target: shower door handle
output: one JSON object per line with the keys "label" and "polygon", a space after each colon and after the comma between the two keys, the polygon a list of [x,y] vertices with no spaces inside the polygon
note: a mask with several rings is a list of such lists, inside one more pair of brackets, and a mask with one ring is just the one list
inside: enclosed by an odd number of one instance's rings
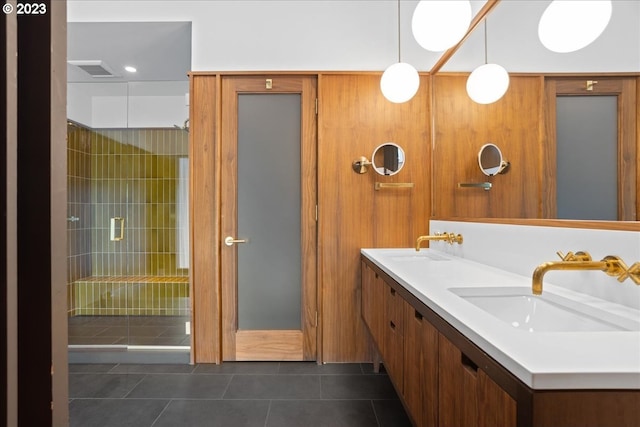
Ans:
{"label": "shower door handle", "polygon": [[[122,217],[112,217],[110,223],[110,241],[120,241],[124,239],[124,223],[125,219]],[[115,226],[117,221],[119,223],[119,227]]]}
{"label": "shower door handle", "polygon": [[225,245],[230,246],[232,246],[237,243],[247,243],[248,241],[248,239],[235,239],[231,236],[227,236],[224,240]]}

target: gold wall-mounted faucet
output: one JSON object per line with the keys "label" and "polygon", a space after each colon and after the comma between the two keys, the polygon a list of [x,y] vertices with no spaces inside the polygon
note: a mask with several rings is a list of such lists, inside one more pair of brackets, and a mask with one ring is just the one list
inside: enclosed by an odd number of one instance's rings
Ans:
{"label": "gold wall-mounted faucet", "polygon": [[629,268],[619,257],[610,255],[605,257],[600,261],[593,261],[589,253],[585,252],[577,252],[575,253],[569,252],[566,256],[559,252],[557,253],[562,260],[542,263],[535,269],[532,279],[532,293],[535,295],[541,295],[543,290],[543,278],[546,272],[554,270],[570,270],[574,271],[583,270],[600,270],[613,277],[617,277],[618,281],[622,282],[630,277],[637,285],[640,285],[640,262],[636,263]]}
{"label": "gold wall-mounted faucet", "polygon": [[424,241],[445,241],[451,245],[454,243],[462,244],[463,240],[463,236],[461,234],[457,234],[444,232],[445,233],[436,233],[435,235],[431,235],[419,236],[416,241],[416,251],[420,251],[421,247],[421,243]]}

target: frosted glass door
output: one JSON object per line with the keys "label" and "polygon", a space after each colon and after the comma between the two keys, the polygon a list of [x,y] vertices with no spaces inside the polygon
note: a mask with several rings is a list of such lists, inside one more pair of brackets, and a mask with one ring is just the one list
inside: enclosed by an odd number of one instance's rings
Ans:
{"label": "frosted glass door", "polygon": [[567,96],[557,98],[557,217],[565,219],[604,220],[618,220],[618,215],[618,132],[617,96]]}
{"label": "frosted glass door", "polygon": [[237,218],[238,239],[248,239],[247,244],[238,244],[237,284],[238,288],[238,330],[301,330],[301,205],[300,164],[301,128],[301,94],[239,94],[238,99]]}

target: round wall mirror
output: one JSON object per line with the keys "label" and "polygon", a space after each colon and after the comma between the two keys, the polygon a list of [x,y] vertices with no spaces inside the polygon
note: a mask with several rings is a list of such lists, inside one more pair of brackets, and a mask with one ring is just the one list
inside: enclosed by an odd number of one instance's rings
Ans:
{"label": "round wall mirror", "polygon": [[396,144],[391,142],[387,142],[375,148],[372,158],[372,164],[375,171],[381,175],[389,176],[397,174],[402,168],[405,162],[405,154],[402,148]]}
{"label": "round wall mirror", "polygon": [[505,173],[509,166],[509,162],[505,161],[499,148],[495,144],[489,143],[481,147],[478,154],[478,160],[479,166],[483,173],[488,176],[493,176],[497,174]]}

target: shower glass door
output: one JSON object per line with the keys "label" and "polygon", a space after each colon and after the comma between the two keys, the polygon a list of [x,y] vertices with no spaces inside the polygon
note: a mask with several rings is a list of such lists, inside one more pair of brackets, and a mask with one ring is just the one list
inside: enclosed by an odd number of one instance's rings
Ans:
{"label": "shower glass door", "polygon": [[[188,130],[183,119],[174,128],[130,127],[136,124],[127,119],[124,127],[116,127],[118,123],[103,123],[94,119],[98,127],[91,127],[70,121],[68,128],[68,195],[69,281],[68,285],[69,343],[72,348],[134,349],[138,347],[161,349],[190,346],[189,323],[190,310],[188,272]],[[129,82],[123,102],[131,104],[136,89]],[[178,82],[184,97],[187,82]],[[127,105],[125,111],[133,109],[133,105]]]}

